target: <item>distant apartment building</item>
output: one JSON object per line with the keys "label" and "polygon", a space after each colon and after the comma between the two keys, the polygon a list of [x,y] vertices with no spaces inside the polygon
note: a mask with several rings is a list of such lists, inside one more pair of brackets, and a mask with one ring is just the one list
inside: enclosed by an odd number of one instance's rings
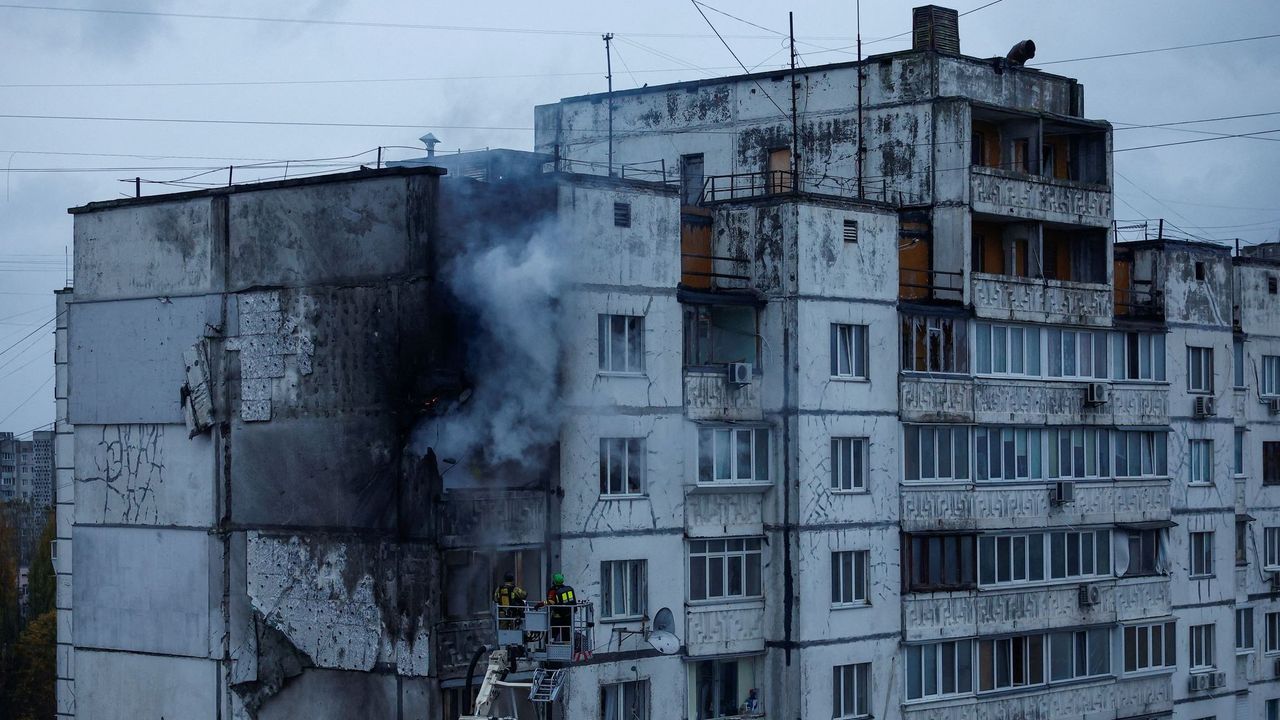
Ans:
{"label": "distant apartment building", "polygon": [[[536,598],[556,571],[596,606],[593,653],[577,662],[551,716],[568,720],[686,718],[1123,719],[1280,718],[1280,472],[1280,252],[1164,239],[1115,243],[1109,123],[1085,118],[1081,84],[1008,61],[961,56],[954,10],[917,8],[913,49],[854,62],[569,98],[536,109],[536,153],[507,151],[424,158],[395,168],[87,205],[75,210],[76,289],[59,294],[57,471],[60,718],[454,718],[468,711],[468,669],[493,637],[492,591],[508,571]],[[680,640],[677,652],[664,655],[644,640],[659,622]],[[499,711],[530,719],[548,711],[510,692]]]}
{"label": "distant apartment building", "polygon": [[53,433],[49,431],[34,431],[30,440],[17,439],[12,432],[0,432],[0,501],[14,501],[33,504],[44,509],[52,505],[53,467]]}

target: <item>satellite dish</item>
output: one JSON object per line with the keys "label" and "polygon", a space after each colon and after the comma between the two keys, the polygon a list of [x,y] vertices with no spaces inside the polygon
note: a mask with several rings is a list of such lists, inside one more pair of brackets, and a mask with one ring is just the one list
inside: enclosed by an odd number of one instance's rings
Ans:
{"label": "satellite dish", "polygon": [[649,634],[648,643],[662,654],[667,655],[671,655],[678,652],[681,644],[678,638],[670,632],[666,631],[654,631]]}
{"label": "satellite dish", "polygon": [[648,643],[664,655],[670,655],[678,652],[681,645],[680,641],[674,633],[675,628],[674,617],[671,611],[666,608],[662,608],[656,614],[653,620],[652,629],[647,638]]}
{"label": "satellite dish", "polygon": [[662,608],[656,614],[653,620],[652,630],[673,633],[675,629],[674,617],[671,611],[667,608]]}

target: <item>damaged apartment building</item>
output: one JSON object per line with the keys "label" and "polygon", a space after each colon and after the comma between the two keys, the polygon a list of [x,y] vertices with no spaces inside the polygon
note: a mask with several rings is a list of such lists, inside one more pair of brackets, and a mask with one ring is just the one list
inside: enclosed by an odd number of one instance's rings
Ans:
{"label": "damaged apartment building", "polygon": [[[595,610],[593,653],[575,663],[557,703],[532,703],[505,692],[499,712],[524,718],[635,720],[741,718],[1123,720],[1280,718],[1280,252],[1163,239],[1115,243],[1109,123],[1087,119],[1078,81],[1022,67],[1026,49],[990,60],[961,55],[955,10],[916,8],[912,49],[845,63],[568,98],[536,109],[535,149],[429,157],[385,169],[108,202],[75,208],[75,288],[57,296],[58,716],[88,718],[454,718],[469,711],[468,665],[493,638],[492,592],[507,571],[537,599],[558,571]],[[645,641],[659,626],[680,641],[669,655]]]}

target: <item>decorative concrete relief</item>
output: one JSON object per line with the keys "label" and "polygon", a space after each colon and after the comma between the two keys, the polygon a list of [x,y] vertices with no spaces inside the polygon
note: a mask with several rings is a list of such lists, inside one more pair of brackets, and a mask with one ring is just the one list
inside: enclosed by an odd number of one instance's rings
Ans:
{"label": "decorative concrete relief", "polygon": [[1096,406],[1085,405],[1086,383],[998,380],[962,380],[919,377],[904,377],[900,382],[900,412],[904,420],[916,422],[957,422],[1039,424],[1163,425],[1168,423],[1167,394],[1159,389],[1112,384],[1109,402]]}
{"label": "decorative concrete relief", "polygon": [[684,376],[684,399],[687,417],[696,420],[760,420],[763,416],[761,405],[759,380],[754,378],[748,383],[740,385],[729,383],[725,372],[701,372],[685,371]]}
{"label": "decorative concrete relief", "polygon": [[1077,583],[1059,587],[949,594],[904,596],[904,623],[908,641],[925,640],[938,637],[964,637],[969,635],[1006,632],[1011,628],[1042,628],[1072,627],[1111,619],[1115,609],[1114,581],[1098,581],[1102,590],[1100,603],[1088,609],[1079,606]]}
{"label": "decorative concrete relief", "polygon": [[943,380],[927,378],[903,377],[900,382],[900,411],[902,420],[928,422],[973,422],[973,382],[966,380]]}
{"label": "decorative concrete relief", "polygon": [[1065,183],[1026,177],[1006,177],[981,168],[974,168],[971,173],[971,191],[972,203],[975,211],[1033,219],[1041,219],[1048,215],[1078,223],[1104,227],[1111,223],[1112,201],[1111,194],[1103,190],[1096,190]]}
{"label": "decorative concrete relief", "polygon": [[456,675],[463,676],[476,649],[482,645],[494,645],[496,641],[493,622],[487,618],[479,620],[465,620],[444,622],[439,625],[436,631],[436,640],[435,655],[437,663],[436,672],[442,676]]}
{"label": "decorative concrete relief", "polygon": [[1048,689],[1030,694],[979,700],[975,703],[940,707],[905,707],[902,716],[908,720],[1058,720],[1064,718],[1134,716],[1170,709],[1172,705],[1170,681],[1168,675],[1140,679],[1081,684]]}
{"label": "decorative concrete relief", "polygon": [[705,656],[729,653],[738,653],[760,651],[764,649],[763,622],[764,609],[762,605],[751,604],[739,607],[689,608],[686,613],[686,645],[689,656]]}
{"label": "decorative concrete relief", "polygon": [[761,532],[763,523],[763,492],[734,492],[712,493],[686,493],[685,502],[686,524],[689,529],[714,527],[718,534],[723,534],[726,528],[731,532]]}
{"label": "decorative concrete relief", "polygon": [[1121,426],[1128,425],[1168,425],[1168,393],[1166,388],[1146,387],[1135,387],[1112,383],[1110,387],[1108,402],[1104,407],[1110,408],[1113,424]]}
{"label": "decorative concrete relief", "polygon": [[358,549],[350,554],[342,542],[303,541],[297,537],[272,537],[250,532],[247,541],[248,594],[253,607],[269,625],[280,632],[318,668],[370,671],[378,661],[384,627],[375,595],[374,561],[365,557],[377,555]]}
{"label": "decorative concrete relief", "polygon": [[[979,527],[986,521],[1006,522],[1020,520],[1039,522],[1050,515],[1049,486],[1049,482],[1030,486],[1002,487],[997,484],[967,485],[954,488],[915,488],[907,486],[902,489],[902,522],[905,530],[924,530],[959,523],[958,527]],[[1074,503],[1053,510],[1079,520],[1115,519],[1122,521],[1136,521],[1168,515],[1169,484],[1159,481],[1127,483],[1081,483],[1076,486]]]}
{"label": "decorative concrete relief", "polygon": [[1164,575],[1137,580],[1133,579],[1124,579],[1117,581],[1113,589],[1116,620],[1121,622],[1145,618],[1166,616],[1171,613],[1171,600],[1169,578]]}
{"label": "decorative concrete relief", "polygon": [[1108,286],[972,273],[972,300],[975,312],[980,317],[1024,320],[1038,322],[1070,322],[1109,327],[1112,321],[1113,295]]}
{"label": "decorative concrete relief", "polygon": [[164,482],[165,466],[163,443],[166,426],[154,424],[103,425],[99,442],[92,452],[93,474],[77,479],[83,483],[103,483],[105,487],[101,517],[102,521],[130,524],[159,524],[157,493]]}
{"label": "decorative concrete relief", "polygon": [[237,295],[240,335],[226,339],[225,349],[240,353],[241,400],[240,417],[245,422],[270,420],[272,415],[272,396],[273,380],[286,377],[285,357],[293,355],[296,361],[298,372],[304,376],[312,373],[313,341],[296,316],[287,316],[281,309],[279,290],[241,293]]}
{"label": "decorative concrete relief", "polygon": [[[546,533],[546,493],[534,491],[503,490],[499,492],[453,489],[444,493],[441,516],[441,545],[447,547],[470,546],[481,544],[486,546],[532,544],[542,544]],[[477,538],[483,538],[483,543],[478,543]]]}

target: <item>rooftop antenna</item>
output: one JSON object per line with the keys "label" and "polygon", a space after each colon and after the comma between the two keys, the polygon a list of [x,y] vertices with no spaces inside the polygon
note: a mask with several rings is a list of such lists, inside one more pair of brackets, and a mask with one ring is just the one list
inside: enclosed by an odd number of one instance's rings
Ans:
{"label": "rooftop antenna", "polygon": [[797,104],[796,57],[793,12],[789,12],[789,28],[791,84],[791,113],[792,135],[791,162],[791,191],[796,193],[799,189],[798,176],[799,178],[798,127]]}
{"label": "rooftop antenna", "polygon": [[857,133],[856,170],[858,196],[861,200],[864,196],[863,181],[863,168],[865,149],[863,134],[863,62],[860,25],[860,0],[856,1],[856,36],[857,58]]}
{"label": "rooftop antenna", "polygon": [[614,37],[614,33],[607,33],[602,35],[606,50],[606,54],[607,72],[606,77],[608,84],[608,174],[611,178],[613,174],[614,147],[613,146],[613,97],[611,65],[611,41]]}

